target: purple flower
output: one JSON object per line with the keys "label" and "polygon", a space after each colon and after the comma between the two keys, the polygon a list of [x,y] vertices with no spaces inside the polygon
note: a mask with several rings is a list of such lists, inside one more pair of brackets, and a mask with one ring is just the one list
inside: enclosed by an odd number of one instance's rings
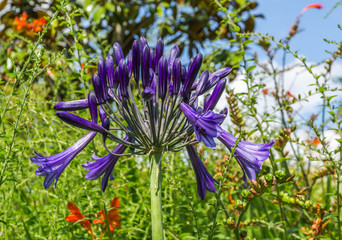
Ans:
{"label": "purple flower", "polygon": [[[200,93],[198,94],[200,95],[204,94],[206,92],[212,88],[212,87],[216,85],[218,81],[219,81],[223,78],[227,76],[232,70],[232,68],[228,67],[219,70],[209,75],[209,77],[207,83]],[[191,90],[195,90],[197,87],[199,83],[199,81],[197,81],[192,85]]]}
{"label": "purple flower", "polygon": [[56,110],[73,111],[85,109],[89,108],[88,99],[83,99],[81,100],[66,101],[60,102],[54,105],[54,109]]}
{"label": "purple flower", "polygon": [[200,69],[200,68],[202,61],[202,54],[197,54],[197,56],[196,57],[191,59],[190,64],[189,62],[188,70],[184,83],[182,90],[182,96],[184,97],[188,96],[188,95],[191,91],[192,86]]}
{"label": "purple flower", "polygon": [[[273,145],[275,141],[265,144],[261,144],[253,143],[241,140],[238,144],[238,146],[235,150],[234,155],[235,153],[235,158],[238,162],[244,173],[243,178],[245,182],[245,186],[247,185],[247,181],[246,174],[250,180],[256,180],[256,175],[261,169],[263,161],[264,161],[269,157],[270,153],[270,149]],[[236,142],[237,138],[227,132],[223,130],[222,136],[217,137],[221,142],[227,146],[230,151],[234,146]]]}
{"label": "purple flower", "polygon": [[[73,159],[89,144],[92,139],[96,136],[97,132],[92,131],[86,135],[78,141],[72,146],[66,150],[53,156],[45,157],[42,154],[35,152],[36,157],[32,157],[30,158],[33,163],[39,166],[36,172],[36,176],[45,176],[44,185],[45,188],[48,188],[55,179],[55,188],[59,177],[64,170]],[[89,122],[96,125],[97,119],[97,113],[96,98],[94,93],[90,90],[88,97],[90,111],[92,122],[88,121]]]}
{"label": "purple flower", "polygon": [[97,133],[95,132],[90,132],[78,141],[72,146],[66,150],[62,152],[52,156],[46,157],[34,151],[36,157],[32,157],[30,158],[33,163],[39,166],[35,173],[38,176],[45,176],[44,185],[45,189],[49,187],[53,181],[55,181],[54,186],[56,189],[57,181],[61,174],[71,161],[87,146]]}
{"label": "purple flower", "polygon": [[92,81],[94,89],[98,102],[102,104],[103,103],[105,102],[104,92],[103,91],[102,82],[98,74],[96,72],[92,77]]}
{"label": "purple flower", "polygon": [[192,125],[195,132],[197,142],[201,142],[203,139],[203,143],[207,146],[211,148],[215,148],[216,144],[213,138],[217,138],[221,135],[223,131],[220,125],[224,121],[225,116],[221,114],[216,114],[211,111],[204,113],[203,115],[198,113],[186,104],[181,102],[180,107],[182,111]]}
{"label": "purple flower", "polygon": [[114,61],[112,57],[112,56],[108,55],[110,56],[107,56],[105,64],[106,66],[106,71],[107,71],[106,73],[108,84],[110,88],[113,88],[114,84]]}
{"label": "purple flower", "polygon": [[141,61],[141,68],[142,84],[143,88],[144,88],[150,85],[150,80],[149,82],[150,76],[150,49],[148,45],[145,45],[142,52]]}
{"label": "purple flower", "polygon": [[168,64],[171,69],[173,68],[173,66],[175,59],[179,57],[179,48],[176,44],[171,50],[170,55],[168,60]]}
{"label": "purple flower", "polygon": [[133,70],[134,78],[137,84],[139,84],[140,74],[140,58],[141,60],[140,53],[140,48],[139,44],[137,40],[136,39],[133,43],[132,50],[132,66]]}
{"label": "purple flower", "polygon": [[167,61],[165,57],[163,55],[160,59],[158,66],[158,80],[159,95],[161,99],[164,99],[166,95],[167,89],[167,84],[168,68]]}
{"label": "purple flower", "polygon": [[159,38],[157,42],[155,53],[153,70],[156,71],[158,66],[159,61],[160,59],[163,55],[164,48],[164,44],[161,38]]}
{"label": "purple flower", "polygon": [[106,132],[106,129],[99,125],[93,122],[82,118],[68,112],[64,111],[60,111],[56,113],[56,114],[60,119],[67,123],[76,127],[92,131],[104,133]]}
{"label": "purple flower", "polygon": [[100,78],[101,83],[100,86],[101,86],[104,100],[107,100],[108,98],[107,82],[106,73],[106,64],[104,59],[102,58],[100,58],[98,64],[98,75]]}
{"label": "purple flower", "polygon": [[172,93],[173,95],[177,95],[180,89],[180,87],[182,80],[181,72],[182,68],[181,61],[177,58],[176,58],[173,64],[172,70],[173,72],[173,80],[172,84],[173,88],[172,89]]}
{"label": "purple flower", "polygon": [[[112,174],[115,166],[119,157],[119,156],[112,155],[115,154],[123,154],[127,148],[127,147],[121,144],[116,145],[118,146],[111,152],[114,154],[109,153],[105,156],[101,158],[97,157],[96,155],[92,155],[92,158],[97,161],[90,161],[82,165],[86,170],[89,170],[85,177],[88,180],[94,180],[98,178],[104,174],[103,178],[102,179],[102,191],[104,192],[108,184],[108,179],[112,180],[115,178]],[[126,141],[131,141],[132,139],[128,135],[123,139]]]}
{"label": "purple flower", "polygon": [[202,93],[203,88],[206,86],[209,76],[209,71],[207,70],[202,73],[200,78],[198,82],[200,83],[197,86],[196,90],[194,94],[194,96],[198,96],[201,91]]}
{"label": "purple flower", "polygon": [[193,145],[190,145],[186,146],[186,149],[190,158],[190,160],[196,175],[197,186],[198,194],[202,200],[205,198],[206,194],[206,190],[207,190],[214,193],[215,191],[215,187],[214,183],[218,183],[208,172],[206,168],[199,157]]}
{"label": "purple flower", "polygon": [[[204,112],[206,112],[210,110],[213,110],[217,104],[219,100],[222,95],[223,91],[225,90],[226,80],[227,79],[221,79],[217,84],[209,98],[205,101],[204,108]],[[196,91],[197,93],[197,90]]]}
{"label": "purple flower", "polygon": [[123,59],[124,59],[124,57],[122,49],[119,43],[115,42],[113,46],[114,54],[114,58],[116,65],[117,66],[118,66],[120,61]]}
{"label": "purple flower", "polygon": [[119,67],[118,65],[119,70],[119,74],[120,86],[119,84],[121,94],[123,98],[127,98],[128,96],[129,78],[129,76],[127,64],[126,64],[124,59],[122,59],[119,63]]}
{"label": "purple flower", "polygon": [[[164,42],[159,37],[155,49],[150,48],[145,38],[141,36],[139,40],[134,40],[131,51],[125,57],[120,45],[116,42],[113,47],[113,56],[109,56],[105,59],[98,59],[97,72],[92,77],[94,91],[89,93],[88,99],[59,103],[54,106],[57,111],[57,116],[67,123],[90,132],[73,146],[63,152],[50,157],[45,157],[38,153],[31,160],[38,165],[37,175],[46,177],[44,186],[49,186],[54,179],[56,183],[61,173],[70,162],[91,140],[97,132],[101,133],[103,142],[111,140],[119,144],[110,154],[101,158],[93,156],[94,161],[82,165],[89,171],[85,178],[92,180],[102,176],[102,191],[106,188],[109,178],[113,179],[112,172],[118,159],[125,151],[128,146],[136,151],[128,154],[145,155],[157,147],[164,151],[180,151],[191,137],[195,133],[196,140],[212,148],[217,147],[213,138],[218,138],[230,148],[234,145],[236,139],[226,134],[220,126],[228,112],[226,108],[218,114],[212,112],[224,90],[226,82],[223,78],[230,73],[231,68],[225,68],[211,74],[205,69],[197,80],[202,62],[202,57],[200,53],[191,59],[187,68],[182,64],[179,58],[180,49],[176,46],[172,48],[168,57],[164,56]],[[261,165],[258,161],[249,163],[249,153],[261,161],[268,157],[270,145],[255,145],[242,141],[236,151],[238,160],[248,177],[253,177]],[[203,200],[207,190],[215,192],[214,180],[210,175],[199,158],[194,147],[191,145],[186,147],[196,174],[199,195]],[[67,111],[72,111],[90,108],[91,122]],[[198,97],[205,94],[213,87],[213,92],[205,97],[203,106],[198,106]],[[120,139],[114,135],[119,130],[130,134],[131,138]],[[99,115],[101,123],[97,124]],[[134,81],[130,81],[133,76]]]}

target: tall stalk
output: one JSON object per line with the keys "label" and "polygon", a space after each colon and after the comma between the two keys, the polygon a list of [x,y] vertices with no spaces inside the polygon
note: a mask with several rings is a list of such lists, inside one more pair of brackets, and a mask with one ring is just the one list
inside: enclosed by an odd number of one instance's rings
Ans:
{"label": "tall stalk", "polygon": [[162,185],[161,164],[161,160],[163,153],[161,152],[152,152],[149,157],[151,166],[150,167],[150,180],[151,202],[151,209],[152,231],[152,240],[163,240],[163,233],[162,210]]}

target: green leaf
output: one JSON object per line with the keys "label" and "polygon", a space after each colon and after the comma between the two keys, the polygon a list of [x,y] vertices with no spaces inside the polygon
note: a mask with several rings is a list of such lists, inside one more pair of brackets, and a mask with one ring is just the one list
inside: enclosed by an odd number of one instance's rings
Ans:
{"label": "green leaf", "polygon": [[256,66],[252,66],[248,67],[246,71],[249,72],[256,68]]}
{"label": "green leaf", "polygon": [[99,22],[105,17],[105,13],[106,11],[105,7],[99,7],[94,13],[93,18],[95,22]]}

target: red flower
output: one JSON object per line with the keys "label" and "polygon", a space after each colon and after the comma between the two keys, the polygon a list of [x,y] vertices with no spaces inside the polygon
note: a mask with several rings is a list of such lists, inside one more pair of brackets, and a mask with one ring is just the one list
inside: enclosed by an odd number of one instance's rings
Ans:
{"label": "red flower", "polygon": [[265,95],[268,93],[268,88],[265,88],[262,90],[262,94]]}
{"label": "red flower", "polygon": [[320,144],[321,142],[317,136],[316,136],[314,140],[309,141],[310,143],[311,144],[316,146]]}
{"label": "red flower", "polygon": [[309,4],[311,5],[307,5],[301,12],[301,15],[303,15],[303,13],[307,10],[312,8],[321,9],[323,8],[323,5],[321,4]]}
{"label": "red flower", "polygon": [[85,216],[84,215],[80,213],[80,211],[77,206],[73,203],[72,202],[68,202],[67,206],[72,214],[67,216],[66,215],[66,220],[70,222],[77,222],[87,230],[89,234],[91,234],[93,239],[95,239],[91,226],[91,224],[89,220],[85,220],[78,222],[80,220],[85,218]]}
{"label": "red flower", "polygon": [[[120,203],[119,199],[115,197],[111,202],[110,207],[111,209],[107,213],[108,220],[111,233],[114,233],[114,226],[116,226],[119,228],[121,228],[120,220],[119,211],[118,207],[120,207]],[[104,210],[102,210],[99,212],[100,216],[92,222],[95,224],[102,223],[106,223]],[[105,229],[104,227],[102,234],[104,231],[107,227],[107,225],[105,225]]]}
{"label": "red flower", "polygon": [[14,22],[16,26],[18,32],[22,30],[23,28],[27,28],[29,24],[27,23],[26,22],[27,16],[26,12],[23,12],[21,17],[20,18],[16,17],[15,16]]}
{"label": "red flower", "polygon": [[32,23],[30,23],[26,22],[28,16],[25,11],[20,18],[16,17],[14,20],[14,22],[16,26],[18,32],[25,29],[26,33],[33,32],[41,32],[43,27],[46,23],[47,22],[45,18],[43,17],[38,19],[34,19]]}
{"label": "red flower", "polygon": [[287,91],[286,94],[290,97],[294,98],[294,99],[298,100],[299,99],[295,96],[289,91]]}

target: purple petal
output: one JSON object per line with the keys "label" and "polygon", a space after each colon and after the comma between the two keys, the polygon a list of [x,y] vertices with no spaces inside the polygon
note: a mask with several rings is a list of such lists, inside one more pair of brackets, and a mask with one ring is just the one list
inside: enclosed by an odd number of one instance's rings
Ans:
{"label": "purple petal", "polygon": [[58,111],[60,112],[56,112],[56,115],[62,120],[67,123],[76,127],[88,130],[93,131],[104,133],[106,132],[106,129],[105,129],[101,126],[95,123],[79,117],[75,115],[68,112],[62,111]]}

